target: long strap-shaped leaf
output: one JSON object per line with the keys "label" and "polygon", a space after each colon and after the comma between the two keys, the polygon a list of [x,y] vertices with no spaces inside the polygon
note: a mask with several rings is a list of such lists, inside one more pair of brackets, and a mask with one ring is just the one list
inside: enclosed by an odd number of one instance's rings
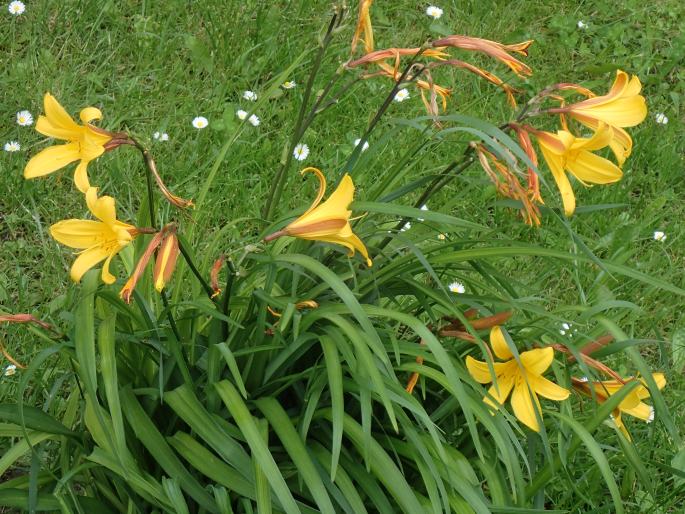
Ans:
{"label": "long strap-shaped leaf", "polygon": [[275,494],[279,499],[286,514],[300,514],[300,511],[268,447],[265,443],[255,422],[248,408],[237,389],[229,382],[225,380],[215,384],[216,389],[244,436],[252,452],[266,475]]}

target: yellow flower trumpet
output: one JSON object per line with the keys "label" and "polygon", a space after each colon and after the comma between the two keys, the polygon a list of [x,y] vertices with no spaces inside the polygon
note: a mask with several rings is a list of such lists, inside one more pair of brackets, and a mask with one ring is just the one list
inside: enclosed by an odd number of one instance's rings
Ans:
{"label": "yellow flower trumpet", "polygon": [[349,256],[354,256],[355,250],[360,252],[366,260],[368,266],[372,266],[372,262],[368,255],[368,251],[363,243],[352,231],[349,221],[351,212],[348,208],[353,199],[354,191],[354,185],[350,176],[346,173],[338,187],[325,202],[321,203],[326,189],[326,181],[322,172],[318,168],[309,167],[302,170],[301,174],[314,173],[319,180],[319,191],[311,206],[298,218],[280,231],[265,237],[264,240],[268,242],[284,235],[292,236],[304,239],[321,241],[341,245],[349,249]]}
{"label": "yellow flower trumpet", "polygon": [[596,131],[602,123],[609,125],[613,131],[613,136],[609,143],[610,148],[614,153],[619,164],[623,164],[632,151],[632,139],[623,128],[632,127],[642,122],[647,114],[645,98],[640,95],[642,85],[637,76],[630,77],[623,71],[617,70],[616,78],[609,92],[602,96],[593,96],[579,102],[546,111],[552,113],[567,114],[589,128]]}
{"label": "yellow flower trumpet", "polygon": [[538,395],[557,401],[565,400],[570,394],[568,390],[545,378],[543,374],[550,366],[554,357],[554,351],[552,347],[534,349],[520,353],[518,362],[510,351],[500,327],[495,325],[491,330],[490,341],[493,351],[498,358],[507,362],[492,362],[495,374],[494,378],[487,362],[478,361],[470,356],[466,356],[466,366],[472,377],[481,384],[493,383],[483,401],[494,409],[500,409],[511,393],[511,404],[515,415],[522,423],[538,433],[540,429],[538,418],[542,416]]}
{"label": "yellow flower trumpet", "polygon": [[621,179],[622,175],[621,169],[610,161],[591,152],[608,146],[614,136],[612,128],[601,123],[594,135],[589,138],[579,138],[565,130],[560,130],[556,134],[532,129],[531,132],[537,137],[543,156],[549,167],[560,191],[565,212],[567,216],[572,215],[576,207],[575,197],[569,180],[564,171],[568,171],[585,184],[606,184],[615,182]]}
{"label": "yellow flower trumpet", "polygon": [[[649,424],[654,419],[654,408],[642,401],[650,397],[649,391],[645,386],[645,379],[639,379],[641,383],[629,393],[613,412],[612,418],[618,429],[631,441],[631,438],[621,418],[622,413],[641,419]],[[632,380],[638,380],[633,377],[628,377],[622,382],[617,380],[599,381],[590,381],[586,379],[580,379],[573,377],[572,382],[574,389],[587,396],[592,396],[592,389],[601,404]],[[658,388],[662,389],[666,384],[665,376],[661,373],[653,373],[652,376]]]}
{"label": "yellow flower trumpet", "polygon": [[109,266],[113,257],[130,243],[141,232],[135,227],[117,220],[115,201],[111,196],[97,197],[97,188],[90,187],[86,193],[86,201],[89,211],[100,221],[72,219],[61,221],[50,227],[50,233],[53,238],[64,245],[82,250],[72,265],[70,275],[75,282],[79,282],[82,276],[90,269],[105,260],[102,270],[102,280],[107,284],[112,284],[116,279],[109,271]]}
{"label": "yellow flower trumpet", "polygon": [[28,179],[44,176],[54,172],[75,161],[80,161],[75,170],[74,179],[76,186],[81,192],[86,193],[90,186],[87,173],[87,164],[124,140],[118,138],[126,138],[125,134],[117,134],[109,132],[92,125],[91,122],[103,118],[100,110],[94,107],[87,107],[81,110],[80,118],[84,125],[77,124],[50,93],[46,93],[44,97],[45,116],[41,115],[38,119],[36,125],[36,130],[44,135],[69,142],[46,148],[30,159],[24,170],[24,177]]}

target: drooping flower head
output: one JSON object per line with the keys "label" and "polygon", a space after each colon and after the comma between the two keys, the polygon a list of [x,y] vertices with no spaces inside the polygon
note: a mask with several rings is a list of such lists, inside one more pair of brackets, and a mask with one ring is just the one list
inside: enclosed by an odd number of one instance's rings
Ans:
{"label": "drooping flower head", "polygon": [[88,163],[101,155],[114,146],[108,145],[114,139],[121,136],[96,127],[90,122],[103,118],[100,110],[94,107],[87,107],[81,110],[80,118],[84,125],[77,124],[50,93],[45,93],[44,102],[45,115],[40,115],[36,123],[36,130],[44,135],[69,142],[65,144],[48,147],[30,159],[25,168],[24,173],[25,178],[30,179],[46,175],[54,172],[75,161],[80,161],[75,170],[74,179],[76,186],[84,194],[90,187],[87,171]]}
{"label": "drooping flower head", "polygon": [[283,230],[267,236],[264,240],[269,241],[284,235],[294,236],[303,239],[321,241],[341,245],[349,249],[349,256],[354,256],[355,250],[360,252],[364,257],[368,266],[373,265],[364,244],[353,232],[349,222],[352,211],[347,208],[352,203],[354,194],[354,185],[350,176],[346,173],[338,187],[325,202],[321,203],[326,189],[326,181],[322,172],[316,168],[309,167],[302,170],[301,174],[312,173],[319,179],[319,192],[310,207],[298,218],[287,226]]}
{"label": "drooping flower head", "polygon": [[82,250],[72,265],[70,276],[75,282],[79,282],[82,277],[88,270],[105,260],[102,270],[102,280],[107,284],[112,284],[116,278],[109,272],[109,266],[113,257],[129,244],[139,233],[136,227],[117,220],[115,201],[111,196],[97,197],[97,188],[89,188],[85,195],[88,208],[97,220],[89,220],[71,219],[58,222],[50,227],[50,234],[55,240],[69,247]]}
{"label": "drooping flower head", "polygon": [[493,326],[490,335],[490,343],[496,357],[504,362],[493,362],[494,376],[490,373],[490,368],[487,362],[478,361],[470,356],[466,357],[466,366],[472,377],[481,384],[493,383],[483,401],[493,409],[500,409],[511,393],[511,404],[515,415],[522,423],[538,433],[540,429],[538,418],[542,416],[538,395],[557,401],[565,400],[569,395],[568,390],[547,379],[543,375],[550,366],[554,358],[554,349],[550,347],[529,350],[519,353],[519,363],[514,357],[499,326]]}
{"label": "drooping flower head", "polygon": [[[648,423],[654,420],[654,408],[642,401],[651,397],[643,378],[628,377],[622,382],[618,380],[596,381],[572,378],[573,388],[587,396],[592,396],[592,391],[599,402],[602,403],[622,389],[628,383],[634,380],[639,380],[641,384],[636,387],[622,400],[614,411],[612,417],[617,428],[630,440],[631,438],[622,420],[622,413],[635,417]],[[658,388],[662,389],[666,384],[666,379],[663,373],[653,373],[652,377]]]}
{"label": "drooping flower head", "polygon": [[565,172],[568,171],[584,184],[606,184],[613,183],[621,179],[622,175],[621,169],[611,161],[591,152],[607,147],[614,136],[614,129],[604,124],[600,124],[592,137],[588,138],[577,137],[567,130],[560,130],[555,134],[547,132],[533,130],[532,133],[536,136],[545,160],[549,167],[560,191],[565,212],[567,216],[573,214],[576,205],[575,198],[570,182]]}

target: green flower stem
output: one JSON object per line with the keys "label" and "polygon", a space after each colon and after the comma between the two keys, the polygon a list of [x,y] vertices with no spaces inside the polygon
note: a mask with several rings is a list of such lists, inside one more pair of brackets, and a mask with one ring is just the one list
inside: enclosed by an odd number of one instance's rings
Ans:
{"label": "green flower stem", "polygon": [[295,147],[304,133],[307,127],[303,123],[305,119],[305,114],[311,95],[314,81],[321,65],[324,55],[329,46],[332,39],[334,29],[338,26],[342,18],[341,13],[336,12],[332,17],[324,37],[320,44],[319,50],[315,58],[305,89],[302,103],[287,153],[273,181],[265,204],[262,211],[262,216],[265,220],[269,220],[273,212],[274,207],[279,203],[282,193],[286,178],[286,172],[292,160],[292,155]]}

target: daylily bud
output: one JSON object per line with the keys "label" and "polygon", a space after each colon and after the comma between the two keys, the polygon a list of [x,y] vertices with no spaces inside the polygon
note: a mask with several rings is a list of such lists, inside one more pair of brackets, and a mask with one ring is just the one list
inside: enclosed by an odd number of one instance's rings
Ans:
{"label": "daylily bud", "polygon": [[170,232],[162,243],[159,251],[157,257],[153,273],[153,278],[155,289],[159,292],[161,292],[170,279],[175,267],[179,253],[180,253],[178,239],[175,232]]}
{"label": "daylily bud", "polygon": [[226,256],[222,255],[215,261],[211,269],[210,274],[210,284],[214,292],[211,297],[214,298],[220,294],[221,290],[219,286],[218,275],[223,264]]}
{"label": "daylily bud", "polygon": [[146,266],[155,251],[160,245],[166,231],[162,230],[153,237],[145,251],[139,260],[133,272],[119,294],[122,299],[127,303],[130,303],[133,292],[140,278],[144,272]]}

